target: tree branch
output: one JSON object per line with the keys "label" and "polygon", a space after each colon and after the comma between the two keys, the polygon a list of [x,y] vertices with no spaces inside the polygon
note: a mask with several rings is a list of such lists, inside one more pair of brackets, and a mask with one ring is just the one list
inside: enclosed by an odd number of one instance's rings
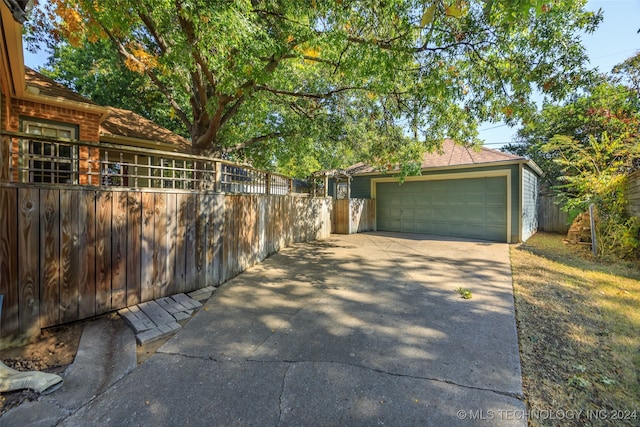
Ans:
{"label": "tree branch", "polygon": [[255,90],[267,91],[274,94],[283,95],[301,98],[320,99],[327,99],[339,93],[352,90],[361,90],[364,88],[358,87],[354,87],[350,86],[337,89],[320,94],[307,93],[303,92],[295,92],[283,90],[276,89],[265,85],[257,85]]}
{"label": "tree branch", "polygon": [[128,52],[125,46],[103,25],[99,23],[102,29],[109,38],[114,44],[120,55],[123,59],[132,61],[140,65],[144,72],[153,82],[167,99],[179,118],[188,129],[192,129],[192,123],[186,114],[177,102],[168,89],[150,69],[132,54]]}
{"label": "tree branch", "polygon": [[222,149],[222,153],[225,154],[243,149],[257,142],[282,137],[288,136],[293,134],[293,132],[273,132],[273,133],[255,137],[249,139],[243,142],[237,144],[233,146]]}

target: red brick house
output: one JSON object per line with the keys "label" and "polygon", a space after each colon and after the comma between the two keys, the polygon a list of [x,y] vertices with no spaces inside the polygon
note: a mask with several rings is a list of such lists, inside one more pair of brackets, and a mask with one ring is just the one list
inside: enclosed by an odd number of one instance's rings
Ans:
{"label": "red brick house", "polygon": [[[98,105],[24,65],[22,38],[22,25],[13,13],[20,2],[11,1],[13,12],[4,1],[0,3],[2,25],[0,32],[0,129],[3,133],[0,151],[0,181],[61,184],[98,185],[113,184],[114,180],[105,175],[119,176],[118,185],[132,185],[128,178],[133,173],[120,165],[127,163],[145,163],[136,172],[136,186],[152,186],[148,179],[149,173],[164,165],[158,154],[152,159],[136,157],[134,153],[108,151],[108,144],[117,144],[135,148],[138,154],[143,154],[139,149],[171,153],[190,153],[190,144],[186,139],[131,111]],[[71,144],[64,141],[81,141],[83,145]],[[25,134],[33,135],[34,139],[25,139]],[[187,169],[185,164],[177,164],[178,168]]]}

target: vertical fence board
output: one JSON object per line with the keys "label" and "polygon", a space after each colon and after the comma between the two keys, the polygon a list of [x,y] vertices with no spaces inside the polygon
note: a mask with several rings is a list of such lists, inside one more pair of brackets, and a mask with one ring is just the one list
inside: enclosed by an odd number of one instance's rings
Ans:
{"label": "vertical fence board", "polygon": [[538,200],[538,230],[541,231],[552,232],[565,234],[568,232],[570,225],[568,222],[568,215],[562,208],[557,197],[549,194],[540,194]]}
{"label": "vertical fence board", "polygon": [[176,233],[177,239],[175,251],[175,264],[173,280],[174,284],[174,291],[177,293],[184,293],[190,284],[187,278],[189,271],[188,263],[193,255],[188,248],[192,243],[192,226],[191,228],[193,214],[191,206],[190,194],[176,194],[176,213],[175,217],[176,225]]}
{"label": "vertical fence board", "polygon": [[77,271],[79,287],[78,306],[78,318],[82,319],[94,316],[96,312],[96,249],[97,245],[96,236],[96,193],[93,191],[83,191],[79,193],[78,214],[78,221],[76,225],[78,229],[78,237],[76,258],[78,267]]}
{"label": "vertical fence board", "polygon": [[26,188],[20,190],[18,225],[19,259],[19,325],[20,335],[31,337],[36,336],[40,331],[39,318],[39,258],[40,254],[39,235],[39,190]]}
{"label": "vertical fence board", "polygon": [[220,215],[220,210],[215,208],[216,196],[209,193],[202,193],[197,200],[197,211],[200,219],[196,231],[196,244],[203,252],[202,256],[203,270],[205,277],[204,283],[208,285],[216,285],[220,283],[215,257],[220,252],[220,244],[216,244],[216,235],[220,232],[215,228],[220,224],[216,224],[216,214]]}
{"label": "vertical fence board", "polygon": [[127,192],[128,199],[127,204],[127,262],[126,305],[131,306],[139,303],[141,296],[141,269],[142,211],[141,194],[138,192]]}
{"label": "vertical fence board", "polygon": [[42,189],[40,193],[40,248],[41,252],[40,259],[40,328],[59,324],[60,314],[59,310],[60,302],[59,264],[60,258],[60,209],[59,202],[60,190]]}
{"label": "vertical fence board", "polygon": [[8,341],[19,332],[19,300],[18,285],[19,281],[18,264],[18,241],[17,237],[18,229],[18,189],[12,188],[0,188],[0,292],[3,296],[2,316],[0,320],[0,344],[4,339]]}
{"label": "vertical fence board", "polygon": [[81,220],[76,213],[79,211],[79,191],[71,190],[60,192],[60,215],[61,231],[60,254],[60,323],[66,323],[76,320],[78,315],[78,298],[79,294],[78,289],[79,285],[78,278],[78,261],[75,255],[77,250],[78,232],[77,222]]}
{"label": "vertical fence board", "polygon": [[154,214],[154,221],[155,225],[154,236],[154,277],[153,281],[154,285],[153,294],[153,298],[159,298],[165,295],[164,292],[167,287],[167,264],[168,260],[167,239],[167,194],[163,193],[154,193],[154,200],[155,205]]}
{"label": "vertical fence board", "polygon": [[[176,293],[175,286],[176,283],[174,279],[175,275],[176,250],[177,246],[184,246],[183,236],[177,236],[177,193],[166,194],[166,236],[164,240],[166,247],[166,270],[164,282],[164,288],[161,292],[161,296],[172,295]],[[193,217],[189,219],[193,222]]]}
{"label": "vertical fence board", "polygon": [[152,300],[154,298],[155,260],[155,224],[154,220],[155,204],[155,200],[154,193],[148,192],[143,192],[141,198],[142,225],[141,236],[141,302]]}
{"label": "vertical fence board", "polygon": [[111,299],[112,309],[117,309],[125,307],[127,302],[127,268],[126,264],[127,260],[127,245],[128,237],[127,222],[128,196],[127,192],[118,192],[113,194],[112,203],[112,234],[111,257],[112,261],[111,270],[111,291],[112,297]]}
{"label": "vertical fence board", "polygon": [[112,200],[115,193],[108,191],[98,191],[96,195],[96,314],[101,314],[111,310],[111,279],[112,273],[111,269],[112,265],[111,257],[112,211]]}
{"label": "vertical fence board", "polygon": [[640,217],[640,169],[628,175],[627,184],[625,190],[625,196],[628,201],[628,205],[627,209],[630,215]]}
{"label": "vertical fence board", "polygon": [[193,220],[189,222],[189,240],[188,245],[189,251],[194,252],[193,272],[187,271],[187,289],[190,291],[207,285],[207,244],[208,238],[207,211],[203,207],[199,198],[195,194],[189,196],[189,207]]}
{"label": "vertical fence board", "polygon": [[185,240],[186,258],[185,281],[185,289],[192,289],[196,280],[197,272],[197,254],[196,241],[197,237],[196,222],[196,199],[194,195],[189,195],[185,208],[186,224],[186,236]]}
{"label": "vertical fence board", "polygon": [[225,202],[226,196],[217,194],[210,196],[210,210],[208,214],[209,218],[209,229],[207,245],[207,259],[210,264],[211,283],[218,285],[224,281],[224,274],[223,270],[224,260],[224,237],[226,234],[225,211],[226,207]]}

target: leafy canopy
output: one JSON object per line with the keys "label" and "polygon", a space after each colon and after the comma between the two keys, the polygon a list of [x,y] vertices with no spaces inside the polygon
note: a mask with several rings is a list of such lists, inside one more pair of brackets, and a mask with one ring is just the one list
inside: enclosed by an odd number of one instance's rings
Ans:
{"label": "leafy canopy", "polygon": [[[397,161],[409,168],[423,150],[437,148],[444,137],[477,144],[477,122],[505,120],[510,124],[529,116],[534,109],[530,97],[534,88],[557,100],[576,89],[588,74],[583,68],[585,53],[578,36],[584,31],[593,31],[601,15],[584,10],[586,0],[387,0],[373,1],[333,0],[257,0],[216,1],[194,0],[51,0],[33,22],[32,35],[47,38],[51,46],[65,46],[67,56],[77,54],[96,44],[112,50],[101,58],[120,57],[119,65],[107,60],[101,64],[105,69],[120,66],[146,77],[135,84],[146,87],[152,84],[163,97],[164,106],[148,108],[171,113],[183,124],[197,152],[251,161],[259,167],[279,168],[302,174],[307,168],[341,166],[356,159],[379,164]],[[79,68],[78,75],[65,77],[83,84]],[[61,68],[52,63],[50,67],[60,75]]]}

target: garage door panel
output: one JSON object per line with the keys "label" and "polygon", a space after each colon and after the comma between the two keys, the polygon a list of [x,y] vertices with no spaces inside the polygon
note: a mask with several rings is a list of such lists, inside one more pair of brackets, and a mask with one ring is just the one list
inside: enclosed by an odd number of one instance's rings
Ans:
{"label": "garage door panel", "polygon": [[506,241],[507,232],[506,179],[503,175],[499,177],[439,180],[405,182],[402,186],[395,183],[378,183],[376,188],[377,202],[378,229],[382,231],[394,231],[415,232],[501,241]]}

